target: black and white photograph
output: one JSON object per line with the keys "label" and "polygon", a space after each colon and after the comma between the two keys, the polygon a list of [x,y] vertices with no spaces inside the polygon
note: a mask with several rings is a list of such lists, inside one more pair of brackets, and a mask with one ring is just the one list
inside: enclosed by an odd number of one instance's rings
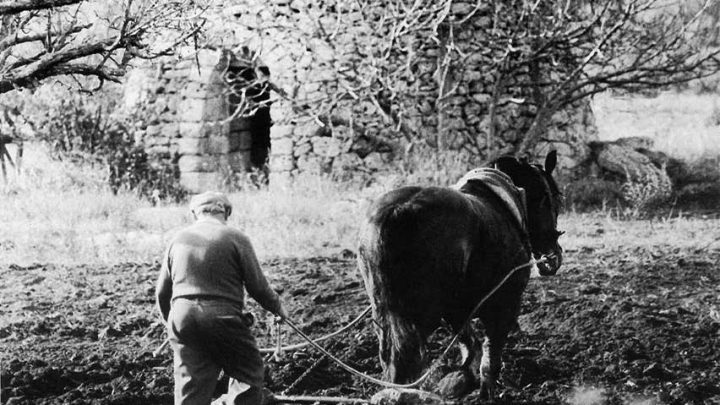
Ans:
{"label": "black and white photograph", "polygon": [[720,0],[0,0],[0,405],[270,405],[274,404],[469,405],[720,405]]}

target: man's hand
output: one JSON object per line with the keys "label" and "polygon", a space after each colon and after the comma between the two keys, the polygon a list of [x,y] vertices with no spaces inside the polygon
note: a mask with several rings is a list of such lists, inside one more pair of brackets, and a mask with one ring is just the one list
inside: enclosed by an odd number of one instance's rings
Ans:
{"label": "man's hand", "polygon": [[283,320],[287,319],[289,317],[288,314],[284,308],[285,307],[280,306],[279,310],[274,314],[282,320]]}

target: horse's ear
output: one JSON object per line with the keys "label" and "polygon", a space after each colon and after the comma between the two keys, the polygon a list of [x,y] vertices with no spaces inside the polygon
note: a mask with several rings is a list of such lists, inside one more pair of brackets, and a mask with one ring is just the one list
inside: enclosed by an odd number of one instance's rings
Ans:
{"label": "horse's ear", "polygon": [[497,169],[507,174],[515,172],[520,165],[520,164],[516,158],[512,156],[502,156],[495,161],[493,166]]}
{"label": "horse's ear", "polygon": [[544,166],[545,170],[548,174],[551,174],[556,167],[557,163],[557,154],[556,150],[551,150],[546,157]]}

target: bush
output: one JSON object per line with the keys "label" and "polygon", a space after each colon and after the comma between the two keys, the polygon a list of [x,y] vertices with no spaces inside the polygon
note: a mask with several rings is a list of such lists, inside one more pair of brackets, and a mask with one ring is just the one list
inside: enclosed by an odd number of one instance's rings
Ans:
{"label": "bush", "polygon": [[669,208],[687,210],[720,210],[720,156],[702,158],[691,162],[670,158],[663,166],[672,183],[670,191],[670,185],[651,179],[645,179],[627,182],[615,179],[586,176],[565,182],[564,190],[566,205],[575,210],[586,211],[610,207],[619,210],[622,214],[632,217],[648,216],[664,211]]}
{"label": "bush", "polygon": [[720,156],[704,157],[692,162],[688,163],[683,162],[672,168],[668,167],[668,172],[673,182],[675,199],[678,207],[688,209],[720,209]]}
{"label": "bush", "polygon": [[672,185],[668,182],[666,177],[648,175],[641,178],[626,181],[621,187],[623,199],[629,209],[629,215],[635,218],[652,213],[663,207],[668,201],[672,192]]}
{"label": "bush", "polygon": [[112,101],[104,101],[113,98],[107,97],[72,96],[60,97],[59,102],[49,102],[42,106],[46,113],[36,117],[37,138],[50,145],[55,159],[87,163],[103,166],[107,173],[107,182],[114,194],[121,190],[127,190],[156,202],[161,199],[168,199],[178,201],[184,199],[186,192],[178,184],[179,174],[172,162],[165,163],[155,162],[150,158],[140,142],[134,139],[135,130],[132,116],[111,113],[116,107]]}
{"label": "bush", "polygon": [[574,210],[584,211],[603,208],[609,205],[620,206],[624,201],[622,185],[614,181],[589,176],[583,178],[568,182],[564,185],[563,190],[565,201],[565,206]]}

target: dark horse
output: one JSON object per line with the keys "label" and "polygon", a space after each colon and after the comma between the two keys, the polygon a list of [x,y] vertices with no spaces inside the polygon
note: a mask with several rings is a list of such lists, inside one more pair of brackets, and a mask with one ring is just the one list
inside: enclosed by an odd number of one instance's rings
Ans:
{"label": "dark horse", "polygon": [[[542,275],[555,274],[561,264],[561,248],[557,241],[561,233],[556,230],[560,201],[560,192],[551,174],[556,165],[557,157],[554,151],[548,154],[543,167],[508,157],[497,159],[494,169],[477,169],[470,172],[453,188],[427,187],[404,187],[384,194],[372,204],[364,221],[360,237],[358,263],[371,303],[379,340],[380,358],[386,377],[397,384],[411,382],[419,376],[426,364],[426,340],[443,319],[458,333],[478,302],[514,268],[542,256],[550,258],[537,267]],[[492,397],[501,365],[501,354],[508,332],[516,323],[522,294],[529,280],[530,265],[515,272],[475,315],[483,324],[486,336],[481,355],[476,355],[477,341],[471,332],[463,331],[460,340],[464,368],[479,380],[483,394]]]}

